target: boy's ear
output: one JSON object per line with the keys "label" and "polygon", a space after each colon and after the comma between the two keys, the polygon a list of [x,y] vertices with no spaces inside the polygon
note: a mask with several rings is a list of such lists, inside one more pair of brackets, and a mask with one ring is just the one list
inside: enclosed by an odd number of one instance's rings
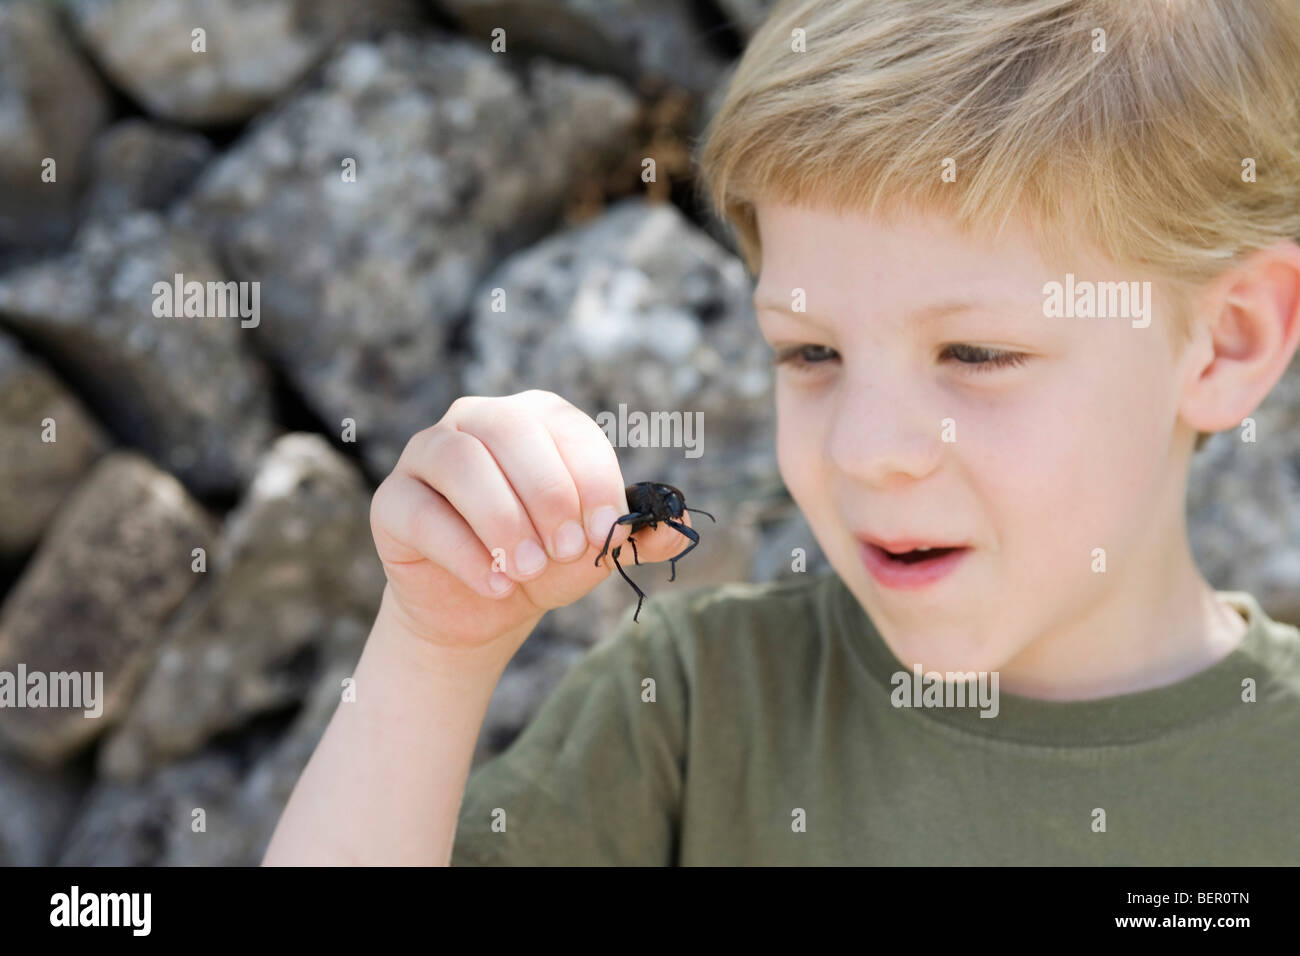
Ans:
{"label": "boy's ear", "polygon": [[1256,409],[1286,370],[1300,343],[1300,246],[1288,239],[1252,254],[1210,282],[1197,299],[1192,344],[1185,352],[1187,367],[1179,409],[1181,419],[1195,431],[1214,432],[1236,427]]}

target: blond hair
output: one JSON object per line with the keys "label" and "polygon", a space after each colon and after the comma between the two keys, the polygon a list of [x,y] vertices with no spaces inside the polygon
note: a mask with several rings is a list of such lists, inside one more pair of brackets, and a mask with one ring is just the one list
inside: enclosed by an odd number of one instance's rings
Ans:
{"label": "blond hair", "polygon": [[[949,214],[966,231],[996,236],[1012,215],[1021,212],[1046,256],[1063,262],[1081,236],[1116,262],[1143,267],[1165,280],[1178,306],[1174,324],[1185,335],[1189,291],[1250,252],[1285,238],[1300,238],[1300,0],[783,0],[749,42],[697,150],[698,188],[733,229],[742,255],[754,276],[760,271],[762,250],[754,207],[759,197],[792,204],[814,203],[888,217],[912,207]],[[955,183],[940,177],[946,160],[955,162]],[[795,52],[801,29],[807,52]]]}
{"label": "blond hair", "polygon": [[[898,0],[783,0],[749,42],[697,150],[698,188],[735,231],[741,254],[756,277],[763,257],[753,205],[760,196],[795,205],[815,201],[872,215],[893,216],[908,205],[948,213],[965,229],[995,236],[1014,212],[1024,212],[1046,255],[1064,260],[1080,232],[1116,262],[1139,265],[1181,284],[1197,285],[1248,253],[1283,238],[1300,238],[1300,0]],[[940,175],[946,160],[956,160],[957,182],[944,182]],[[807,52],[793,52],[795,30],[805,30]],[[1252,165],[1256,182],[1243,178]]]}

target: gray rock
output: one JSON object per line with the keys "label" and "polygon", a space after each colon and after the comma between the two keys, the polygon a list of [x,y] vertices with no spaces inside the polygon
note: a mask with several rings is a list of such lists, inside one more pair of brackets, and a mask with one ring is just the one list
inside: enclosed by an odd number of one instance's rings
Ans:
{"label": "gray rock", "polygon": [[719,6],[744,37],[751,37],[763,23],[776,5],[777,0],[718,0]]}
{"label": "gray rock", "polygon": [[188,761],[165,767],[143,784],[127,784],[99,781],[88,794],[66,838],[57,864],[61,866],[164,866],[187,865],[197,857],[219,860],[230,856],[229,846],[240,844],[240,823],[231,816],[230,808],[242,777],[238,756],[213,750]]}
{"label": "gray rock", "polygon": [[[59,506],[81,480],[95,461],[109,445],[104,433],[82,405],[39,360],[23,352],[11,338],[0,333],[0,516],[0,555],[21,553],[34,545]],[[53,419],[53,442],[43,441],[46,419]]]}
{"label": "gray rock", "polygon": [[182,274],[186,283],[225,280],[203,239],[167,225],[156,213],[141,213],[109,222],[89,224],[79,235],[76,249],[67,256],[14,271],[0,279],[0,319],[33,341],[60,369],[103,422],[122,440],[147,452],[199,494],[230,491],[246,476],[274,431],[268,377],[246,348],[251,331],[238,316],[155,318],[153,285]]}
{"label": "gray rock", "polygon": [[60,844],[84,787],[69,773],[55,774],[35,769],[15,759],[0,754],[0,866],[49,866],[54,864]]}
{"label": "gray rock", "polygon": [[[13,248],[46,249],[66,243],[74,225],[77,191],[85,175],[87,147],[108,118],[107,97],[100,83],[64,36],[48,4],[35,2],[0,3],[0,145],[0,255]],[[42,182],[43,162],[47,157],[55,160],[55,182]]]}
{"label": "gray rock", "polygon": [[356,660],[376,614],[385,580],[369,534],[370,491],[355,467],[318,435],[292,434],[278,440],[260,464],[247,496],[228,518],[222,539],[208,567],[214,583],[199,593],[177,618],[129,713],[98,753],[100,774],[117,779],[137,779],[167,761],[194,753],[217,733],[238,728],[257,715],[301,703],[330,661]]}
{"label": "gray rock", "polygon": [[[507,69],[505,59],[458,42],[390,36],[381,44],[354,44],[327,66],[323,88],[301,94],[265,119],[205,174],[192,197],[176,212],[181,221],[211,233],[238,278],[263,281],[265,317],[257,338],[331,430],[353,418],[358,443],[375,478],[390,471],[407,439],[438,419],[460,390],[458,369],[445,347],[454,322],[466,309],[474,285],[502,253],[548,227],[587,166],[614,150],[635,116],[635,102],[618,83],[539,62],[529,67],[528,86]],[[356,182],[344,182],[344,160],[356,160]]]}
{"label": "gray rock", "polygon": [[[72,831],[60,863],[68,865],[258,866],[295,784],[341,700],[342,679],[351,675],[356,660],[333,662],[314,678],[303,707],[282,727],[243,732],[236,743],[208,748],[193,757],[155,769],[147,778],[133,782],[105,780],[96,785]],[[202,809],[203,830],[198,829],[196,811]]]}
{"label": "gray rock", "polygon": [[[533,387],[555,391],[599,421],[603,412],[632,424],[632,414],[681,413],[670,437],[678,439],[678,447],[633,447],[630,427],[617,451],[628,481],[682,479],[681,489],[707,510],[715,495],[747,499],[777,479],[771,438],[773,422],[769,350],[757,332],[750,302],[751,290],[741,263],[688,222],[675,207],[630,199],[619,202],[593,223],[564,231],[510,257],[482,283],[475,297],[471,337],[473,353],[464,375],[470,393],[507,394]],[[703,433],[688,436],[686,423],[701,423]],[[504,293],[504,310],[496,308],[495,288]]]}
{"label": "gray rock", "polygon": [[128,119],[111,126],[97,139],[92,152],[90,183],[83,205],[83,215],[87,217],[110,218],[142,210],[161,211],[186,190],[213,154],[212,146],[206,138],[196,133],[169,129],[141,119]]}
{"label": "gray rock", "polygon": [[87,717],[83,707],[8,708],[0,725],[0,738],[35,762],[48,766],[63,761],[102,733],[126,709],[164,631],[164,623],[200,578],[191,569],[191,549],[211,546],[213,529],[205,513],[189,499],[178,482],[132,452],[113,452],[95,467],[58,517],[0,610],[0,671],[52,672],[102,673],[102,686],[95,686],[103,714]]}
{"label": "gray rock", "polygon": [[1253,415],[1256,432],[1254,442],[1244,442],[1241,428],[1217,434],[1193,459],[1188,489],[1189,535],[1198,565],[1212,585],[1223,590],[1249,590],[1272,617],[1300,625],[1300,358],[1295,361]]}
{"label": "gray rock", "polygon": [[716,84],[725,62],[709,43],[704,25],[696,18],[691,0],[658,0],[653,4],[638,0],[535,0],[529,4],[513,0],[444,0],[444,6],[488,49],[495,29],[504,29],[507,52],[538,52],[598,71],[615,74],[647,92],[670,83],[695,93],[704,93]]}
{"label": "gray rock", "polygon": [[[412,19],[413,2],[352,3],[347,0],[70,0],[69,9],[81,39],[109,76],[155,116],[189,124],[227,123],[248,118],[286,93],[342,37],[356,31],[400,25]],[[192,30],[204,29],[205,52],[195,52]]]}

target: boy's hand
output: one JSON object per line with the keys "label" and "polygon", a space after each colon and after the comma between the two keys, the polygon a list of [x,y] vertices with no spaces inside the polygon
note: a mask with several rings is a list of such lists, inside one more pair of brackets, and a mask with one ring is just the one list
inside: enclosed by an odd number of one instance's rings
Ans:
{"label": "boy's hand", "polygon": [[[387,577],[393,613],[405,630],[438,646],[479,647],[511,634],[521,643],[545,611],[578,601],[612,572],[608,553],[597,567],[595,560],[615,519],[628,513],[624,479],[609,440],[593,419],[553,392],[532,390],[505,397],[464,397],[457,399],[437,424],[414,435],[371,501],[371,528]],[[663,524],[636,532],[640,563],[665,562],[690,542]],[[629,538],[627,525],[618,525],[609,544],[610,551]],[[507,587],[500,595],[492,590],[493,579]]]}

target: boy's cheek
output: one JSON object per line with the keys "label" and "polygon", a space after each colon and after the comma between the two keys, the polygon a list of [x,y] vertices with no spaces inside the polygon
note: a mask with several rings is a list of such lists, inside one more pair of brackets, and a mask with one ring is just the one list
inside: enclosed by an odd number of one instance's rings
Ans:
{"label": "boy's cheek", "polygon": [[786,489],[807,523],[819,550],[829,558],[837,552],[851,545],[851,530],[845,524],[845,518],[837,509],[832,481],[825,474],[815,471],[817,467],[808,456],[796,453],[791,461],[782,456],[779,469]]}
{"label": "boy's cheek", "polygon": [[816,480],[816,471],[820,466],[822,455],[823,436],[816,425],[791,415],[787,411],[778,418],[776,448],[778,469],[787,488],[794,498],[796,488],[800,489]]}
{"label": "boy's cheek", "polygon": [[1124,565],[1137,526],[1133,518],[1148,508],[1144,503],[1135,509],[1134,489],[1098,448],[1091,457],[1060,456],[1036,487],[1019,488],[1017,497],[1005,499],[1002,514],[1004,552],[997,556],[1009,590],[1039,603],[1045,598],[1069,605],[1101,587],[1108,573]]}

